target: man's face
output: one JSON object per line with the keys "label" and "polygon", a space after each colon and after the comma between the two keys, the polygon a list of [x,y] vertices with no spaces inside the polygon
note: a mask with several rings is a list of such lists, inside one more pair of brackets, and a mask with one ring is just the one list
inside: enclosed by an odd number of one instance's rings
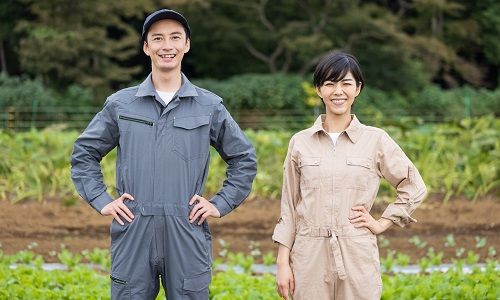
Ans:
{"label": "man's face", "polygon": [[174,20],[165,19],[155,22],[149,29],[146,40],[144,43],[143,48],[144,53],[151,58],[152,66],[153,70],[164,72],[169,72],[177,69],[180,73],[181,64],[184,54],[188,52],[190,48],[190,42],[187,38],[184,28],[180,23]]}

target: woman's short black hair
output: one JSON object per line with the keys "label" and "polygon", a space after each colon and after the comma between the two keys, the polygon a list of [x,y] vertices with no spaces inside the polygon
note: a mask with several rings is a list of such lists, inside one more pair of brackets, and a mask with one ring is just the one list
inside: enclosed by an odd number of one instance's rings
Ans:
{"label": "woman's short black hair", "polygon": [[327,81],[338,82],[350,71],[354,78],[358,87],[361,83],[361,90],[364,86],[364,78],[361,69],[357,60],[353,55],[342,52],[330,52],[320,60],[314,72],[313,85],[318,88],[322,86]]}

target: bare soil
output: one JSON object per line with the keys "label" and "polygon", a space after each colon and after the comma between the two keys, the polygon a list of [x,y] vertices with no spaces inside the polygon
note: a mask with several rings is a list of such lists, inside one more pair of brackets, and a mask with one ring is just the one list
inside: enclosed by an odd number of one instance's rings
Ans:
{"label": "bare soil", "polygon": [[[46,261],[52,261],[56,259],[48,254],[52,251],[61,251],[61,245],[76,253],[86,249],[101,248],[108,248],[110,243],[109,232],[110,217],[102,217],[81,200],[74,206],[65,206],[56,200],[49,200],[41,203],[33,201],[13,204],[3,199],[0,203],[0,238],[1,248],[5,254],[12,254],[24,249],[35,242],[39,245],[32,250],[44,256]],[[381,255],[385,256],[389,248],[409,255],[413,262],[426,253],[427,247],[420,250],[408,241],[412,236],[417,235],[437,251],[444,251],[446,261],[455,256],[455,248],[461,247],[481,253],[481,261],[487,257],[487,248],[493,246],[500,254],[500,200],[491,198],[479,200],[475,202],[457,199],[451,200],[446,204],[436,197],[425,201],[413,215],[419,222],[403,228],[393,227],[382,235],[389,241],[388,247],[380,247]],[[221,239],[228,243],[230,251],[249,253],[251,242],[257,242],[262,253],[278,250],[270,239],[279,214],[280,205],[278,200],[262,199],[248,200],[233,212],[221,219],[211,219],[210,226],[213,236],[213,253],[216,258],[221,248],[219,240]],[[453,234],[457,245],[453,248],[444,246],[444,237],[449,234]],[[375,217],[379,217],[386,205],[380,204],[375,206],[372,212]],[[487,239],[486,247],[476,248],[476,236]]]}

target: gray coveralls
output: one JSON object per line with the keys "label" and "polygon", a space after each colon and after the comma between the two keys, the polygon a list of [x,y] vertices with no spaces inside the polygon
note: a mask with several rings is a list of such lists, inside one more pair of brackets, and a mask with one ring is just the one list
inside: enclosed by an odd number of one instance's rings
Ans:
{"label": "gray coveralls", "polygon": [[75,143],[71,159],[73,181],[80,195],[99,212],[114,199],[106,192],[99,161],[109,152],[117,146],[116,177],[117,194],[130,193],[136,200],[125,200],[124,204],[135,214],[133,221],[122,226],[113,220],[111,226],[111,299],[154,299],[159,291],[159,274],[169,300],[184,299],[208,299],[208,287],[211,281],[211,236],[207,221],[200,225],[189,223],[188,216],[192,207],[187,204],[194,194],[201,195],[207,176],[210,156],[209,149],[211,144],[227,163],[227,177],[220,191],[210,200],[223,216],[237,207],[249,194],[256,171],[256,158],[254,149],[224,106],[220,97],[194,85],[182,73],[182,86],[166,108],[156,93],[150,74],[142,84],[119,91],[108,98],[102,110],[93,119]]}

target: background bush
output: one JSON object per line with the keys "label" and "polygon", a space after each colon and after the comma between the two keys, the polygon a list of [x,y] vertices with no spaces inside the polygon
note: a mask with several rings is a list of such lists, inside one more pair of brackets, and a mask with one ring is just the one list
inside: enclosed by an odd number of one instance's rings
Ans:
{"label": "background bush", "polygon": [[[310,78],[287,74],[245,74],[231,77],[225,80],[204,79],[193,81],[198,85],[215,93],[223,98],[225,104],[237,120],[245,114],[255,117],[254,111],[265,114],[270,122],[259,122],[257,126],[278,129],[296,129],[305,127],[316,115],[324,110],[324,106],[310,83]],[[422,121],[439,122],[489,114],[500,115],[500,89],[492,90],[464,87],[446,90],[433,85],[426,86],[420,90],[403,94],[396,92],[390,92],[374,88],[368,83],[356,101],[353,110],[361,119],[385,121],[388,125],[406,116],[411,116]],[[0,75],[0,106],[4,112],[11,106],[24,113],[16,117],[25,120],[43,120],[37,127],[53,123],[67,122],[71,128],[80,128],[89,121],[94,111],[101,109],[104,99],[94,99],[90,90],[77,85],[70,85],[65,90],[57,91],[46,87],[38,80]],[[277,126],[271,126],[276,120],[280,121]],[[72,107],[62,111],[60,107]]]}

